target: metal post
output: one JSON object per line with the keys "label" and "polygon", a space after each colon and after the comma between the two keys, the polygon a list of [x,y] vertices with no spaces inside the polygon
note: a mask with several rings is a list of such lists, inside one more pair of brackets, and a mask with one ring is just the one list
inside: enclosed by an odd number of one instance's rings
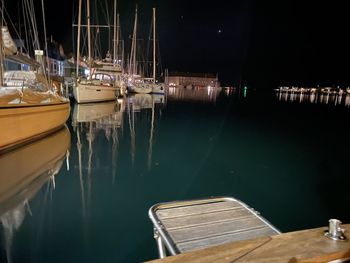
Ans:
{"label": "metal post", "polygon": [[161,258],[165,258],[166,256],[166,252],[162,238],[159,234],[156,228],[154,228],[154,238],[156,239],[158,251],[159,253],[159,257]]}
{"label": "metal post", "polygon": [[67,82],[65,84],[65,97],[68,98],[69,96],[69,86]]}

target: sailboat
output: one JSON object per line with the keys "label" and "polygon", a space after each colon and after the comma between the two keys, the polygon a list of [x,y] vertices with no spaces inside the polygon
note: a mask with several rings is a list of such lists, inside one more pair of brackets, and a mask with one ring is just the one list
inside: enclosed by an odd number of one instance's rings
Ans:
{"label": "sailboat", "polygon": [[113,55],[108,50],[106,55],[104,59],[100,60],[94,60],[94,69],[95,73],[106,73],[111,75],[115,81],[116,86],[120,89],[120,93],[124,93],[125,89],[126,89],[122,74],[123,70],[122,66],[123,64],[123,53],[120,57],[121,50],[120,52],[120,44],[119,44],[121,36],[120,25],[119,13],[117,13],[117,0],[114,0],[113,31]]}
{"label": "sailboat", "polygon": [[[134,80],[133,84],[128,87],[129,92],[140,93],[144,93],[165,94],[165,87],[163,83],[160,83],[156,81],[156,10],[157,9],[153,8],[152,24],[153,42],[152,40],[153,46],[153,51],[152,49],[153,56],[153,60],[152,64],[153,68],[153,73],[151,78],[140,78],[134,79]],[[135,37],[133,37],[133,45],[134,43],[134,39],[136,39],[136,31],[135,33]],[[135,48],[131,50],[135,52],[136,52],[136,48]],[[134,58],[137,56],[135,55],[132,57]],[[136,27],[136,22],[135,24],[135,29]],[[136,13],[137,15],[137,10]],[[136,41],[135,44],[136,46]]]}
{"label": "sailboat", "polygon": [[153,17],[152,21],[153,27],[153,62],[153,66],[152,89],[152,93],[159,94],[165,94],[165,87],[164,83],[157,83],[156,80],[156,10],[157,9],[153,8]]}
{"label": "sailboat", "polygon": [[137,5],[136,7],[135,14],[134,27],[133,32],[131,49],[129,63],[128,71],[129,77],[127,85],[127,91],[130,93],[136,93],[147,94],[152,92],[152,87],[149,83],[145,83],[141,76],[137,74],[137,66],[136,55],[137,45],[136,47],[137,41],[137,24],[138,14]]}
{"label": "sailboat", "polygon": [[[65,123],[69,116],[70,110],[70,106],[69,99],[63,97],[56,93],[52,87],[52,84],[44,70],[43,63],[32,62],[32,66],[36,66],[38,70],[20,71],[6,71],[5,66],[5,59],[27,57],[21,64],[27,64],[33,60],[28,57],[21,55],[9,32],[8,27],[2,23],[0,37],[0,125],[1,129],[0,144],[0,152],[17,146],[24,143],[52,132],[62,127]],[[44,52],[39,49],[38,56]],[[1,10],[1,14],[5,14],[4,10]],[[37,34],[36,30],[33,34]]]}
{"label": "sailboat", "polygon": [[[87,10],[87,26],[88,48],[88,59],[87,61],[89,69],[89,73],[87,77],[88,78],[78,77],[76,82],[73,88],[73,93],[75,100],[79,103],[106,101],[116,100],[117,91],[118,91],[117,83],[115,78],[116,77],[109,73],[113,72],[117,73],[121,72],[119,67],[112,63],[110,66],[110,61],[106,61],[100,65],[101,68],[104,67],[108,69],[108,70],[97,72],[93,72],[92,64],[93,64],[91,53],[91,38],[90,9],[90,5],[89,0],[86,0]],[[77,41],[77,52],[76,73],[77,77],[79,73],[80,49],[80,42],[81,22],[81,18],[82,0],[79,0],[78,28]]]}

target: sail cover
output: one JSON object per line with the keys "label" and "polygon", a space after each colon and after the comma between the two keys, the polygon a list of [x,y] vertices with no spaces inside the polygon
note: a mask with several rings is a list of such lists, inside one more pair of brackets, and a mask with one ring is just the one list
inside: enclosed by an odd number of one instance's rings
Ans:
{"label": "sail cover", "polygon": [[17,47],[11,36],[7,27],[5,26],[4,25],[1,29],[3,45],[4,47],[5,55],[12,55],[16,53],[17,51]]}

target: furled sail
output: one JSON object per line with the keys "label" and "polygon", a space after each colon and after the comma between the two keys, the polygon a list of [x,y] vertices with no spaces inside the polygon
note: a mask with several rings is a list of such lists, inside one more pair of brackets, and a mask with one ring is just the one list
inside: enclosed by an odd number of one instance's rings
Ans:
{"label": "furled sail", "polygon": [[3,45],[4,49],[5,55],[11,55],[16,54],[17,50],[17,47],[11,36],[7,27],[5,26],[4,25],[1,29]]}
{"label": "furled sail", "polygon": [[6,59],[11,60],[18,63],[26,64],[32,66],[36,68],[40,67],[40,64],[34,59],[23,53],[19,52],[15,43],[11,36],[9,31],[7,27],[3,26],[1,29],[3,46],[4,52]]}

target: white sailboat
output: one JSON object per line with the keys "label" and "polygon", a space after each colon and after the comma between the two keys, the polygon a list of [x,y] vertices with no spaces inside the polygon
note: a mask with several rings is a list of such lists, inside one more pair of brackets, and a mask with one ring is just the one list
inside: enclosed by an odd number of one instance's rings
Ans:
{"label": "white sailboat", "polygon": [[136,7],[135,14],[134,27],[133,32],[131,49],[129,63],[128,71],[129,77],[127,87],[128,92],[131,93],[136,93],[147,94],[152,92],[152,85],[149,83],[145,83],[141,76],[137,74],[137,67],[136,54],[137,46],[136,48],[137,40],[137,20],[138,16],[137,5]]}
{"label": "white sailboat", "polygon": [[[7,150],[20,144],[36,138],[41,137],[62,127],[68,118],[70,111],[70,104],[68,99],[63,97],[56,93],[52,87],[52,83],[48,78],[43,66],[35,71],[6,71],[4,64],[4,60],[16,57],[17,59],[26,58],[22,64],[30,63],[31,59],[19,53],[17,47],[12,39],[7,27],[2,24],[0,36],[0,125],[1,129],[0,144],[0,151]],[[34,29],[33,33],[37,38],[37,33]],[[32,23],[36,20],[33,14]],[[35,42],[37,50],[39,44]],[[2,9],[1,14],[6,13]]]}
{"label": "white sailboat", "polygon": [[[79,103],[93,102],[104,101],[116,100],[116,94],[118,90],[115,79],[111,74],[102,72],[98,73],[92,73],[92,61],[91,50],[90,9],[90,5],[89,0],[86,0],[87,10],[87,20],[88,54],[88,60],[89,74],[86,79],[82,78],[78,78],[73,88],[73,93],[75,100]],[[81,22],[81,18],[82,0],[79,0],[78,28],[77,41],[77,62],[76,75],[78,76],[79,71],[80,51],[80,40]]]}
{"label": "white sailboat", "polygon": [[153,26],[153,68],[152,89],[152,93],[161,94],[165,94],[165,87],[164,83],[157,83],[156,80],[156,10],[157,9],[153,8],[153,20],[152,18]]}
{"label": "white sailboat", "polygon": [[[138,93],[144,93],[165,94],[165,85],[156,81],[156,26],[156,10],[157,9],[153,8],[152,23],[152,29],[153,37],[152,35],[153,41],[152,40],[153,45],[153,49],[152,51],[153,55],[153,59],[152,63],[153,69],[152,77],[150,78],[134,78],[134,80],[130,86],[128,87],[129,92]],[[134,39],[136,39],[136,33],[134,30],[135,37],[133,37],[133,45],[134,43]],[[136,48],[132,49],[132,51],[136,52]],[[132,58],[136,58],[135,54]],[[132,63],[136,64],[135,62]],[[136,28],[136,23],[135,26]],[[136,41],[135,44],[136,46]]]}
{"label": "white sailboat", "polygon": [[117,13],[117,0],[114,0],[113,31],[113,39],[112,43],[113,49],[113,55],[108,50],[105,58],[101,60],[94,60],[94,71],[97,73],[104,73],[109,74],[112,76],[116,86],[119,90],[120,95],[125,93],[126,85],[123,78],[123,53],[121,50],[120,39],[121,37],[119,13]]}

